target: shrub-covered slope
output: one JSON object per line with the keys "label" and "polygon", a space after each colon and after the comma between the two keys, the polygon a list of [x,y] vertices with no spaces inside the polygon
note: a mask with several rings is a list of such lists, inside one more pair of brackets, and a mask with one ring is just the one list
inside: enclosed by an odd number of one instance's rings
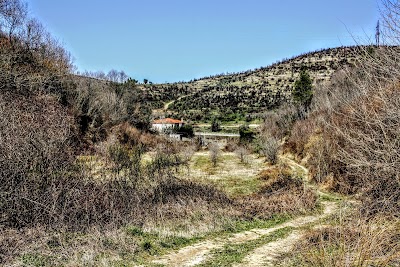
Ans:
{"label": "shrub-covered slope", "polygon": [[146,92],[146,99],[153,103],[153,108],[162,108],[166,102],[173,102],[167,107],[171,111],[177,113],[181,116],[197,120],[205,119],[203,116],[211,112],[225,117],[234,114],[240,116],[246,113],[259,113],[277,107],[282,103],[290,100],[290,95],[301,68],[306,68],[316,85],[330,80],[333,73],[340,68],[354,64],[359,56],[357,47],[340,47],[312,52],[278,62],[270,66],[233,74],[211,76],[196,80],[171,84],[143,85],[142,89]]}

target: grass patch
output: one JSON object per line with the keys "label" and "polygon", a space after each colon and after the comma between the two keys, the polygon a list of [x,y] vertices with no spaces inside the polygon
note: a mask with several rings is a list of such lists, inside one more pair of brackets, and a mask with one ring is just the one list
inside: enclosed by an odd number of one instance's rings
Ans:
{"label": "grass patch", "polygon": [[236,154],[229,152],[222,152],[218,160],[216,167],[213,167],[209,157],[208,152],[197,152],[193,157],[190,164],[190,171],[181,174],[182,178],[193,180],[198,182],[211,184],[220,190],[224,191],[228,196],[233,197],[249,195],[258,191],[262,187],[263,183],[258,176],[261,170],[267,167],[263,159],[259,159],[256,155],[249,155],[247,163],[242,163]]}
{"label": "grass patch", "polygon": [[236,233],[253,229],[261,229],[270,228],[288,221],[293,218],[292,217],[288,215],[278,214],[273,216],[271,216],[273,217],[267,220],[263,220],[255,218],[251,220],[240,220],[234,221],[231,223],[224,225],[224,229],[223,231],[227,233]]}
{"label": "grass patch", "polygon": [[135,238],[137,244],[139,244],[138,248],[136,252],[132,257],[132,260],[140,264],[147,262],[150,257],[156,255],[160,255],[165,254],[169,250],[178,249],[185,246],[190,245],[202,239],[202,238],[196,236],[192,237],[173,236],[171,235],[167,236],[163,236],[155,232],[146,232],[139,228],[135,226],[131,226],[126,228],[126,233],[131,236]]}
{"label": "grass patch", "polygon": [[24,266],[28,266],[41,267],[47,266],[50,260],[50,259],[48,256],[42,255],[38,253],[29,253],[21,256],[21,260]]}
{"label": "grass patch", "polygon": [[263,245],[285,237],[293,230],[290,226],[285,228],[279,229],[268,235],[263,236],[257,239],[248,242],[237,244],[226,244],[222,249],[218,249],[213,251],[211,259],[197,266],[231,266],[235,263],[241,262],[244,258],[247,255],[253,250]]}
{"label": "grass patch", "polygon": [[319,193],[319,197],[320,201],[331,201],[335,202],[342,201],[343,199],[343,197],[336,193],[328,192],[330,193],[320,192]]}
{"label": "grass patch", "polygon": [[208,155],[197,155],[195,158],[194,156],[192,168],[197,170],[206,171],[209,169],[212,164],[210,160]]}

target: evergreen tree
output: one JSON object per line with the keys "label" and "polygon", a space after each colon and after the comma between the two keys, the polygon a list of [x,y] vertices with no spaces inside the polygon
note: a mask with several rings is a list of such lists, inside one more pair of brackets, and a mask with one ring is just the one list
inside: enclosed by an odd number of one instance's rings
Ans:
{"label": "evergreen tree", "polygon": [[219,120],[215,117],[213,117],[211,123],[211,131],[214,132],[219,132],[221,129],[220,124],[221,124]]}
{"label": "evergreen tree", "polygon": [[255,132],[248,126],[250,125],[244,124],[246,125],[242,125],[239,127],[240,141],[242,143],[248,143],[252,142],[255,136]]}
{"label": "evergreen tree", "polygon": [[294,101],[302,105],[307,109],[309,108],[313,96],[312,85],[312,78],[311,80],[309,73],[304,69],[306,68],[302,68],[299,79],[295,82],[294,87],[292,94]]}

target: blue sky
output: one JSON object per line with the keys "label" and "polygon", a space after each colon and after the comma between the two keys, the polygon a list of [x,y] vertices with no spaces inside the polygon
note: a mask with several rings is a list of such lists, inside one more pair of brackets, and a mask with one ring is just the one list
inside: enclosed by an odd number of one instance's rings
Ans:
{"label": "blue sky", "polygon": [[55,37],[59,39],[73,55],[75,64],[79,70],[102,71],[106,72],[112,69],[123,70],[130,76],[139,80],[146,78],[153,82],[170,82],[186,80],[221,73],[242,71],[268,65],[279,60],[317,49],[355,44],[352,35],[363,40],[374,39],[374,32],[379,13],[377,0],[270,0],[115,0],[111,1],[99,0],[70,0],[66,1],[44,0],[27,0],[31,16],[37,17]]}

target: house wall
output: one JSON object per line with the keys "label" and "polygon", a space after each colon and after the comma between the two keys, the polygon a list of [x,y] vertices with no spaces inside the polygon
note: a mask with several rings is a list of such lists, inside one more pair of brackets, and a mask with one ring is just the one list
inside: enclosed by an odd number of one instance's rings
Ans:
{"label": "house wall", "polygon": [[167,129],[171,129],[175,127],[181,127],[185,124],[183,123],[175,124],[167,123],[157,124],[159,123],[155,124],[152,124],[152,128],[157,131],[162,132]]}
{"label": "house wall", "polygon": [[152,124],[152,128],[157,131],[162,132],[167,129],[171,129],[178,126],[180,127],[183,124],[156,124]]}

